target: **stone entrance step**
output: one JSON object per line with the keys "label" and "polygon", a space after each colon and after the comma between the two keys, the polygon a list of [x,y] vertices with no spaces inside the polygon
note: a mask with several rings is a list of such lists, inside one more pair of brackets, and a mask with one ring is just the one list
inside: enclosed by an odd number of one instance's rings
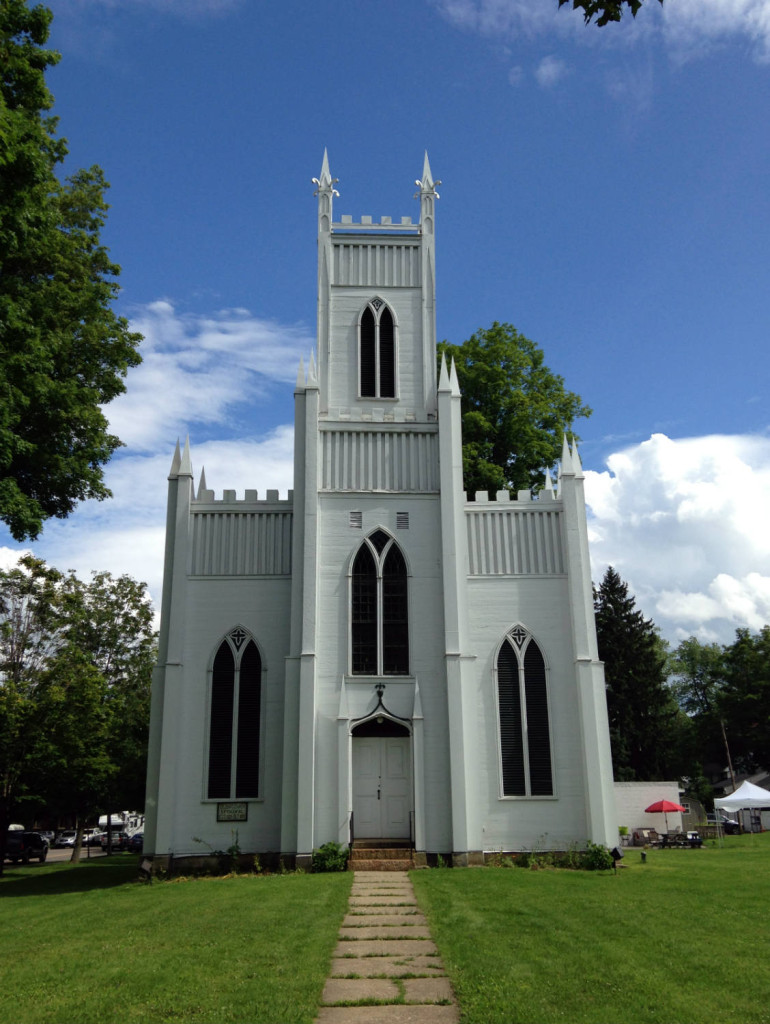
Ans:
{"label": "stone entrance step", "polygon": [[355,841],[351,850],[349,868],[354,871],[408,871],[415,867],[411,847],[409,841],[366,839]]}

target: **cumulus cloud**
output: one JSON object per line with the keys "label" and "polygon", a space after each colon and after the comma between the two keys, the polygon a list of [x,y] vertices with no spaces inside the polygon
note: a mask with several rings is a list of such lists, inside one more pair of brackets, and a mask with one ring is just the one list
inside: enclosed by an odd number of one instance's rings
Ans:
{"label": "cumulus cloud", "polygon": [[[205,464],[207,486],[220,494],[225,489],[264,491],[276,488],[284,497],[293,484],[293,427],[258,425],[253,410],[268,391],[292,393],[300,355],[308,355],[314,340],[304,328],[261,319],[244,310],[229,310],[211,316],[181,315],[166,301],[158,301],[139,311],[130,325],[145,334],[142,365],[128,373],[127,393],[105,408],[112,428],[127,444],[106,467],[105,480],[114,497],[103,502],[84,501],[67,520],[49,520],[39,541],[16,546],[8,537],[0,546],[0,569],[13,565],[28,550],[64,571],[71,569],[86,579],[92,570],[107,570],[117,575],[126,573],[147,583],[155,605],[159,607],[163,564],[167,478],[173,454],[171,439],[189,432],[196,488]],[[243,423],[252,423],[251,433],[244,436]]]}
{"label": "cumulus cloud", "polygon": [[548,55],[541,60],[536,69],[535,73],[535,77],[539,85],[545,88],[549,88],[554,86],[568,74],[568,69],[566,63],[559,58],[552,55]]}
{"label": "cumulus cloud", "polygon": [[[86,501],[67,519],[49,521],[41,538],[32,544],[0,546],[0,568],[9,568],[24,553],[30,551],[63,571],[72,570],[85,580],[93,570],[107,570],[116,575],[127,574],[146,583],[156,608],[160,607],[164,549],[167,478],[173,453],[169,450],[152,456],[138,455],[117,457],[108,467],[105,480],[113,492],[113,498],[104,502]],[[219,440],[191,441],[191,448],[196,490],[205,465],[207,487],[221,497],[223,489],[234,489],[241,499],[246,488],[256,489],[263,498],[267,489],[277,489],[284,498],[293,485],[293,427],[285,424],[262,436]]]}
{"label": "cumulus cloud", "polygon": [[755,630],[770,620],[770,535],[766,527],[770,505],[770,438],[753,436],[715,436],[674,440],[657,433],[646,442],[623,449],[607,458],[607,472],[585,472],[594,575],[597,581],[611,563],[631,586],[643,609],[673,641],[694,634],[710,640],[729,641],[735,628],[745,626]]}
{"label": "cumulus cloud", "polygon": [[530,0],[430,0],[442,16],[458,28],[494,38],[535,38],[547,35],[572,38],[585,45],[627,45],[650,39],[661,39],[676,59],[689,59],[700,55],[714,45],[734,39],[748,40],[758,61],[770,61],[770,0],[666,0],[663,5],[647,0],[635,20],[626,13],[621,22],[601,28],[584,25],[582,12],[559,7],[556,1],[533,4]]}
{"label": "cumulus cloud", "polygon": [[304,326],[287,326],[253,316],[246,310],[227,310],[211,316],[178,313],[170,302],[158,300],[134,315],[131,326],[143,334],[142,364],[128,373],[126,393],[104,408],[112,430],[133,450],[151,451],[190,424],[235,426],[231,419],[238,406],[279,386],[286,387],[294,382],[300,357],[309,353],[315,340]]}

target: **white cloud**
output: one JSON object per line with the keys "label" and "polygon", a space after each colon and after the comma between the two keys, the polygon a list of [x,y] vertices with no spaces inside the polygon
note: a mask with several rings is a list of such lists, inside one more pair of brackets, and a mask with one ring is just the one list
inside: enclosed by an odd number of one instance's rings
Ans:
{"label": "white cloud", "polygon": [[529,0],[431,0],[434,7],[457,28],[497,39],[535,38],[542,36],[573,38],[584,45],[628,45],[655,38],[662,39],[674,58],[680,60],[699,56],[716,44],[735,39],[749,40],[758,61],[770,61],[770,0],[667,0],[661,5],[653,0],[646,0],[635,20],[626,12],[621,22],[599,28],[594,24],[584,25],[582,13],[569,7],[559,8],[556,0],[534,3]]}
{"label": "white cloud", "polygon": [[[107,570],[116,575],[127,574],[146,582],[156,609],[160,607],[164,549],[167,479],[173,452],[167,449],[163,454],[122,456],[114,460],[107,469],[106,480],[115,497],[104,502],[86,501],[65,521],[49,521],[40,540],[30,544],[0,547],[0,568],[11,567],[21,554],[30,551],[63,571],[72,570],[86,580],[94,570]],[[241,499],[246,488],[257,489],[261,498],[268,489],[278,489],[282,498],[293,485],[293,428],[286,424],[263,436],[190,443],[197,490],[201,470],[205,466],[207,487],[221,497],[223,489],[235,489]]]}
{"label": "white cloud", "polygon": [[674,440],[657,433],[647,441],[609,456],[607,472],[585,472],[594,575],[597,582],[611,563],[631,587],[643,609],[672,640],[694,634],[728,641],[736,627],[758,628],[770,620],[770,532],[766,527],[770,505],[770,438],[753,436],[715,436]]}
{"label": "white cloud", "polygon": [[562,60],[552,55],[548,55],[541,60],[535,71],[535,77],[539,85],[545,88],[549,88],[554,86],[568,74],[568,69],[566,63]]}
{"label": "white cloud", "polygon": [[167,478],[173,454],[172,440],[189,432],[196,487],[204,464],[208,487],[221,494],[223,489],[257,489],[262,497],[267,489],[278,489],[283,497],[293,485],[293,426],[251,426],[251,434],[244,437],[243,424],[255,419],[253,408],[269,389],[291,396],[300,355],[308,355],[315,339],[301,326],[286,326],[252,316],[247,310],[229,310],[210,316],[180,315],[168,301],[158,301],[145,308],[132,320],[131,327],[144,333],[143,363],[127,376],[127,393],[105,408],[112,428],[127,444],[106,467],[105,482],[114,494],[110,500],[83,502],[67,520],[49,520],[39,541],[21,546],[7,540],[0,548],[0,569],[12,565],[28,550],[64,571],[71,569],[85,579],[93,569],[128,574],[147,583],[155,604],[159,608],[163,563]]}
{"label": "white cloud", "polygon": [[671,49],[683,56],[693,56],[705,50],[710,44],[738,37],[746,38],[753,44],[755,56],[762,62],[770,60],[770,0],[675,0],[675,2],[664,3],[662,11],[662,27],[664,38]]}
{"label": "white cloud", "polygon": [[240,404],[278,386],[287,387],[294,382],[300,357],[309,353],[315,339],[303,325],[286,326],[253,316],[246,310],[227,310],[211,316],[177,313],[171,303],[159,300],[140,311],[132,320],[131,327],[141,332],[145,339],[141,347],[143,363],[127,375],[127,391],[104,409],[112,429],[132,450],[153,451],[195,423],[210,426],[230,424],[232,411]]}

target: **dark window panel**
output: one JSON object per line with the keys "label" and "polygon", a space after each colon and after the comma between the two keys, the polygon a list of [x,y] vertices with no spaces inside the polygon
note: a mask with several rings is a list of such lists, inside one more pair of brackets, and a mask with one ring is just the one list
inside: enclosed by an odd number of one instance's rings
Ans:
{"label": "dark window panel", "polygon": [[501,749],[502,761],[503,791],[505,796],[526,796],[522,731],[522,723],[518,663],[516,655],[510,643],[506,640],[503,644],[498,656],[497,667]]}
{"label": "dark window panel", "polygon": [[258,650],[254,642],[250,641],[245,649],[241,660],[239,676],[238,728],[236,764],[236,786],[235,797],[240,799],[259,796],[259,783],[261,692],[261,661]]}
{"label": "dark window panel", "polygon": [[360,328],[360,392],[362,397],[375,397],[376,393],[375,376],[376,372],[375,351],[375,321],[371,309],[367,308],[362,317]]}
{"label": "dark window panel", "polygon": [[352,579],[352,671],[355,674],[377,674],[377,577],[374,557],[365,543],[360,549],[354,561]]}
{"label": "dark window panel", "polygon": [[407,576],[406,565],[400,549],[394,545],[390,549],[385,560],[383,572],[383,674],[408,674],[409,666]]}
{"label": "dark window panel", "polygon": [[379,335],[380,387],[379,393],[380,397],[395,397],[395,352],[394,325],[392,315],[389,310],[385,309],[380,318]]}
{"label": "dark window panel", "polygon": [[209,799],[229,799],[231,794],[231,766],[235,667],[231,648],[227,642],[223,640],[215,657],[212,675],[211,710],[209,745],[209,767],[207,795]]}
{"label": "dark window panel", "polygon": [[527,714],[527,734],[531,795],[553,795],[552,771],[550,749],[548,708],[545,665],[541,651],[533,639],[529,641],[524,658],[525,691]]}

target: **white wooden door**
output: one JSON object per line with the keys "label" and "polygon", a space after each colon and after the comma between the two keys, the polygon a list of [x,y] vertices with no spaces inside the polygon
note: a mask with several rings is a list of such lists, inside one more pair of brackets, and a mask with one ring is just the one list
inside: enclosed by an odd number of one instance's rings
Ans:
{"label": "white wooden door", "polygon": [[409,736],[361,737],[353,736],[353,801],[355,838],[408,839],[410,834],[411,785],[410,740]]}

